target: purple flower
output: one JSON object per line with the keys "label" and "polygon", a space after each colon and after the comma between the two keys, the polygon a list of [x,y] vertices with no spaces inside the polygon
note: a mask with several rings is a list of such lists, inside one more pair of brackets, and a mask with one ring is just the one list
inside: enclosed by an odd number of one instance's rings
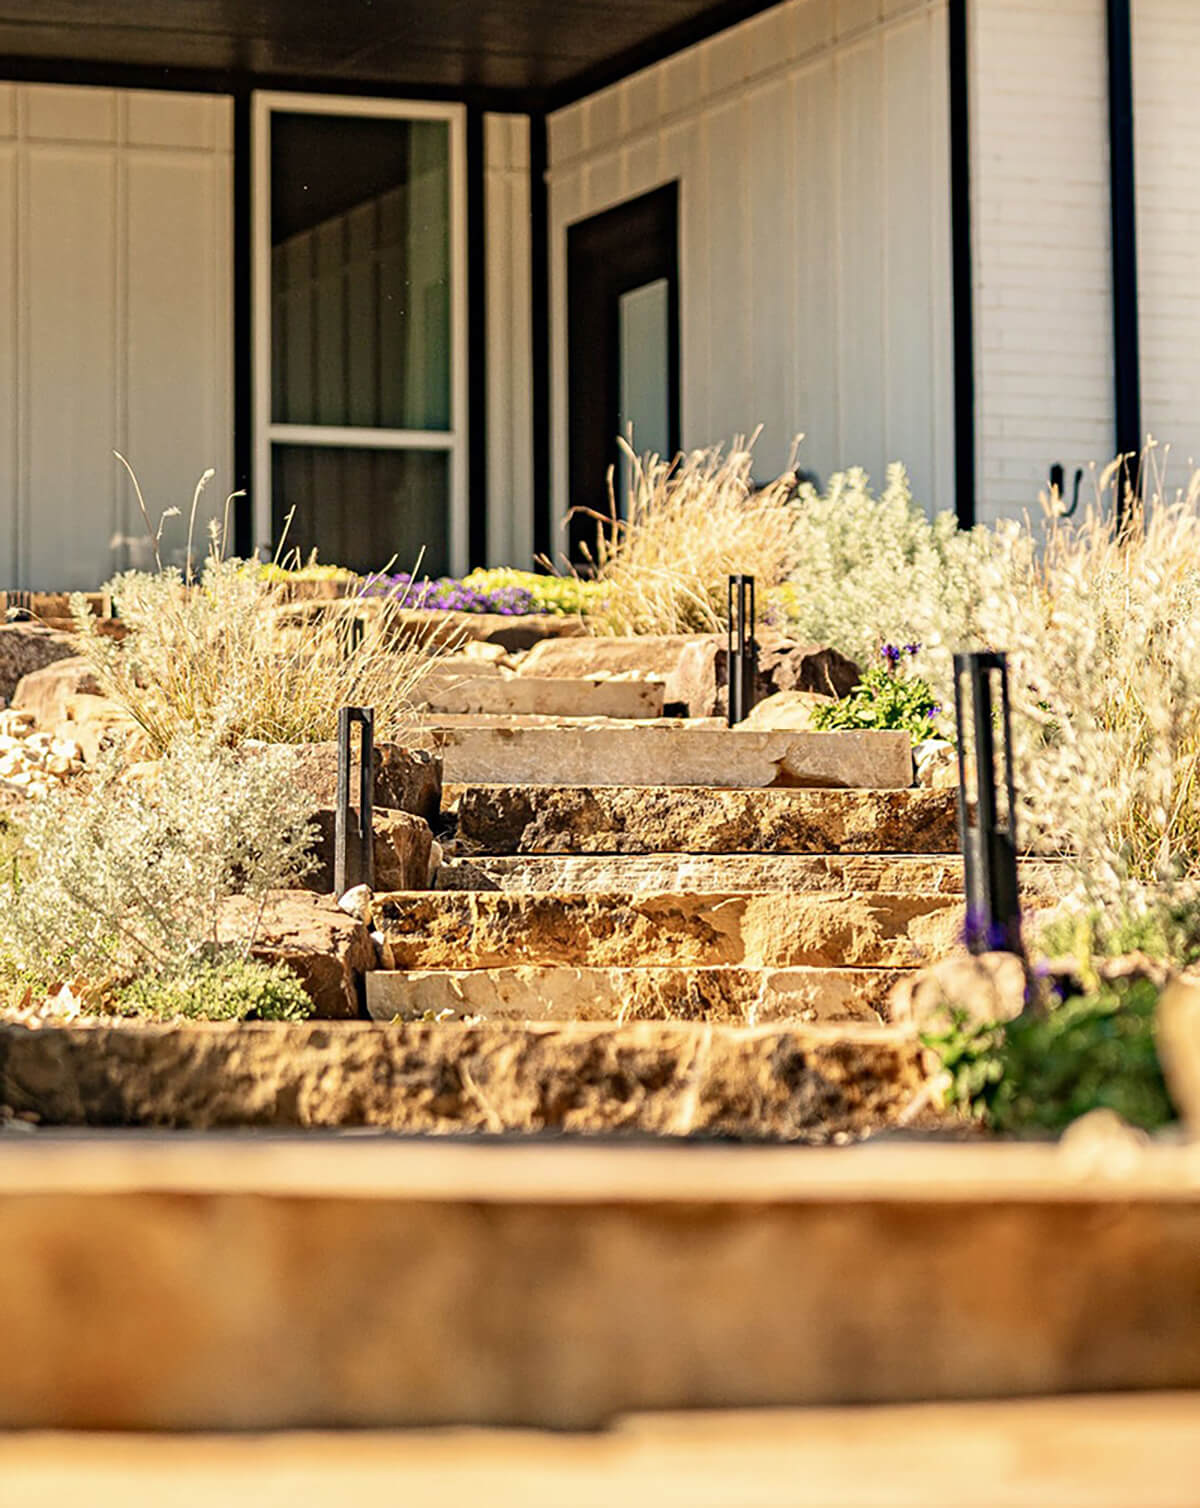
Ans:
{"label": "purple flower", "polygon": [[377,574],[367,578],[363,587],[363,594],[391,597],[408,607],[436,611],[453,611],[471,613],[495,613],[507,616],[527,615],[541,611],[529,591],[521,587],[502,587],[490,592],[479,591],[454,578],[428,579],[417,581],[408,573],[401,572],[390,575]]}
{"label": "purple flower", "polygon": [[928,709],[926,716],[931,721],[941,714],[942,710],[941,704],[935,704]]}
{"label": "purple flower", "polygon": [[910,643],[905,646],[905,652],[911,657],[915,657],[920,652],[921,646],[919,643]]}
{"label": "purple flower", "polygon": [[899,664],[903,653],[899,647],[889,643],[885,643],[881,648],[880,652],[881,656],[889,666],[894,668]]}

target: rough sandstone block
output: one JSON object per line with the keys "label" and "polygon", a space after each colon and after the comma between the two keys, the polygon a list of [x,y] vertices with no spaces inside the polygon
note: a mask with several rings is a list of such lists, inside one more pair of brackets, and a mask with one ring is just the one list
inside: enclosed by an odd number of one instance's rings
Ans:
{"label": "rough sandstone block", "polygon": [[77,657],[77,644],[73,635],[32,621],[0,622],[0,701],[11,699],[19,683],[24,677],[57,661]]}
{"label": "rough sandstone block", "polygon": [[[10,1361],[0,1402],[4,1427],[189,1431],[484,1425],[594,1430],[634,1411],[737,1409],[1194,1389],[1200,1386],[1200,1197],[1188,1147],[1139,1147],[1103,1167],[1054,1147],[879,1145],[825,1149],[470,1145],[398,1139],[138,1138],[136,1144],[20,1137],[0,1145],[0,1327]],[[512,1055],[497,1047],[495,1072],[462,1040],[449,1055],[407,1032],[390,1052],[374,1034],[362,1037],[364,1105],[418,1107],[432,1121],[461,1107],[485,1128],[503,1128]],[[196,1044],[164,1059],[117,1028],[99,1031],[144,1060],[136,1076],[159,1106],[186,1082],[204,1098],[257,1096],[266,1123],[301,1114],[305,1082],[254,1084],[262,1063]],[[672,1061],[580,1052],[578,1072],[553,1074],[542,1092],[535,1062],[520,1075],[524,1091],[554,1127],[577,1123],[602,1084],[629,1089],[632,1124]],[[802,1036],[761,1080],[734,1072],[724,1099],[736,1124],[745,1103],[802,1119],[837,1108],[844,1091]],[[679,1067],[678,1126],[704,1122],[718,1035],[695,1034]],[[130,1064],[92,1046],[91,1083],[116,1111]],[[912,1419],[895,1417],[888,1448],[911,1456]],[[337,1055],[326,1045],[307,1054],[313,1070],[329,1072]],[[1067,1502],[1038,1488],[990,1501]],[[41,1073],[66,1096],[71,1066]],[[744,1438],[726,1451],[750,1472]],[[542,1500],[568,1501],[559,1475]],[[975,1477],[991,1483],[990,1455]]]}
{"label": "rough sandstone block", "polygon": [[[710,854],[497,855],[447,859],[438,871],[437,890],[581,892],[619,892],[630,895],[660,892],[701,894],[790,891],[810,894],[883,893],[932,896],[962,896],[962,865],[957,856],[749,853]],[[1022,894],[1030,898],[1053,901],[1062,895],[1064,887],[1061,862],[1024,858],[1018,861]]]}
{"label": "rough sandstone block", "polygon": [[[418,891],[428,889],[433,835],[425,819],[402,811],[377,809],[373,812],[374,866],[374,889],[389,891]],[[335,811],[329,808],[322,808],[315,814],[319,840],[315,846],[316,868],[302,879],[303,889],[322,894],[332,894],[334,883],[335,853]]]}
{"label": "rough sandstone block", "polygon": [[[363,975],[376,966],[375,948],[366,927],[340,910],[331,898],[316,896],[300,890],[272,894],[262,916],[252,954],[267,963],[283,962],[295,972],[314,1003],[316,1017],[329,1020],[353,1019],[362,1015]],[[218,931],[220,941],[241,942],[249,935],[258,904],[244,897],[231,897],[222,902]]]}
{"label": "rough sandstone block", "polygon": [[961,940],[963,904],[940,896],[760,894],[529,894],[496,892],[375,895],[374,926],[382,936],[381,961],[384,969],[469,969],[558,964],[589,967],[706,966],[734,964],[749,967],[917,967],[943,957]]}
{"label": "rough sandstone block", "polygon": [[[861,678],[858,666],[849,658],[826,646],[806,644],[775,636],[760,635],[756,700],[762,700],[779,692],[800,691],[840,698],[853,690]],[[667,682],[665,696],[668,707],[684,708],[689,716],[728,715],[728,649],[724,637],[708,636],[688,642]]]}
{"label": "rough sandstone block", "polygon": [[607,675],[629,675],[666,681],[693,637],[682,635],[641,635],[623,638],[591,637],[549,640],[534,646],[519,667],[518,674],[523,677],[569,677],[584,678]]}
{"label": "rough sandstone block", "polygon": [[[440,810],[442,773],[440,759],[428,750],[404,747],[383,741],[374,746],[374,806],[381,809],[405,811],[435,824]],[[311,795],[319,807],[333,809],[336,803],[337,746],[331,742],[280,746],[287,747],[294,777],[301,788]],[[355,788],[352,792],[352,802],[358,798]]]}
{"label": "rough sandstone block", "polygon": [[748,790],[477,786],[462,791],[458,814],[458,839],[465,857],[474,851],[492,854],[954,854],[958,845],[955,792],[914,790],[879,792]]}
{"label": "rough sandstone block", "polygon": [[376,1020],[505,1020],[514,1022],[675,1020],[751,1026],[770,1022],[881,1022],[886,1014],[888,997],[903,972],[895,969],[815,968],[669,967],[595,968],[556,965],[502,968],[375,971],[367,975],[366,999],[369,1014]]}
{"label": "rough sandstone block", "polygon": [[438,729],[430,735],[442,758],[447,782],[591,787],[816,788],[902,790],[912,785],[911,741],[905,732],[749,732],[717,728],[627,727],[524,728],[462,727]]}
{"label": "rough sandstone block", "polygon": [[579,1024],[533,1027],[495,1024],[109,1024],[38,1029],[0,1025],[0,1101],[49,1125],[156,1126],[197,1130],[244,1126],[276,1129],[373,1127],[414,1134],[471,1131],[694,1134],[791,1141],[860,1133],[894,1121],[924,1083],[919,1045],[911,1035],[882,1027],[729,1029],[681,1023]]}
{"label": "rough sandstone block", "polygon": [[536,678],[469,674],[431,677],[421,685],[420,698],[433,715],[471,715],[633,719],[659,718],[663,710],[663,689],[661,684],[642,680],[591,680],[579,678]]}
{"label": "rough sandstone block", "polygon": [[87,659],[75,655],[55,661],[22,677],[12,696],[12,705],[33,714],[39,727],[51,730],[67,718],[71,698],[78,695],[101,696],[102,689]]}

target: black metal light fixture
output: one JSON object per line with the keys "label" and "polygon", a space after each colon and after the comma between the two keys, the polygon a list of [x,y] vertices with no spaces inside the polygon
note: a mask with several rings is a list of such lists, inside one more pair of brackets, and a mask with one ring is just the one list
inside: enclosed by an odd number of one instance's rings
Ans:
{"label": "black metal light fixture", "polygon": [[755,636],[756,605],[755,596],[755,577],[738,573],[728,578],[728,633],[727,656],[728,691],[728,725],[732,727],[746,718],[757,701],[758,665],[758,647]]}
{"label": "black metal light fixture", "polygon": [[[1006,654],[990,652],[954,656],[958,774],[958,823],[963,857],[967,915],[966,940],[970,953],[1010,952],[1024,957],[1021,935],[1017,861],[1015,794],[1012,767],[1010,705]],[[974,792],[969,789],[966,737],[968,701],[974,753]],[[998,781],[996,739],[997,725],[1003,737],[1003,780]],[[998,684],[999,706],[993,692]]]}
{"label": "black metal light fixture", "polygon": [[[337,896],[360,884],[373,885],[373,842],[374,708],[342,707],[338,714],[334,871],[334,885]],[[356,723],[360,728],[359,801],[357,811],[351,809],[352,729]]]}

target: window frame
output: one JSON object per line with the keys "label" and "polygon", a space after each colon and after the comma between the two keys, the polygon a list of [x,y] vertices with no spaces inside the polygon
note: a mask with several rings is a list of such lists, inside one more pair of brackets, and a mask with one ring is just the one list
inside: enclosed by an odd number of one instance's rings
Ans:
{"label": "window frame", "polygon": [[[469,409],[466,151],[466,105],[402,99],[255,90],[252,100],[252,311],[253,417],[252,511],[255,547],[273,550],[272,449],[275,444],[446,452],[449,458],[448,539],[451,570],[458,576],[466,571],[469,546]],[[277,113],[446,121],[449,132],[451,370],[450,425],[446,431],[289,424],[272,421],[271,170],[271,116]]]}

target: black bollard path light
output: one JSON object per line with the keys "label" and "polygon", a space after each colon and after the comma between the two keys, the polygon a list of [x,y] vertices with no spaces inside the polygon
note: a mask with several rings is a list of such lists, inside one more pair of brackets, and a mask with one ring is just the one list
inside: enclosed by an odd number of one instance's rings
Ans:
{"label": "black bollard path light", "polygon": [[755,636],[755,577],[739,574],[728,577],[728,636],[727,659],[728,693],[728,725],[732,727],[746,718],[757,701],[758,667],[758,648]]}
{"label": "black bollard path light", "polygon": [[[1015,801],[1012,767],[1010,711],[1006,655],[988,652],[954,656],[956,722],[958,750],[958,822],[964,866],[967,922],[966,941],[970,953],[1010,952],[1023,957],[1018,884]],[[966,732],[969,723],[974,751],[974,791],[969,789]],[[997,775],[996,728],[1003,737],[1003,778]],[[994,692],[998,686],[998,706]]]}
{"label": "black bollard path light", "polygon": [[[373,798],[374,754],[373,736],[374,712],[373,708],[343,707],[338,712],[334,871],[334,887],[338,897],[361,883],[373,887]],[[358,811],[351,808],[352,728],[356,723],[361,728]]]}

